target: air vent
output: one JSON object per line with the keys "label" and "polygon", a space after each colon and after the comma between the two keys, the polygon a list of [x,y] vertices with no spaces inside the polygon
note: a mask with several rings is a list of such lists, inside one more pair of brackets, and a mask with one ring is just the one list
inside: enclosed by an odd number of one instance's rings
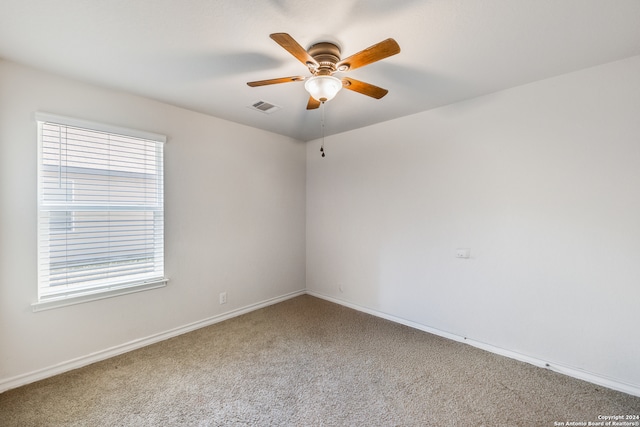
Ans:
{"label": "air vent", "polygon": [[281,108],[273,104],[263,101],[258,101],[254,103],[249,107],[249,108],[268,114],[270,114],[280,109]]}

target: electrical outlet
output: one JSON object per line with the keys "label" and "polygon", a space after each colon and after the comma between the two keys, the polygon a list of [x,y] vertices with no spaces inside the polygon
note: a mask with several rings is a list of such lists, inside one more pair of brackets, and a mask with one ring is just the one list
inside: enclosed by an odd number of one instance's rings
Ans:
{"label": "electrical outlet", "polygon": [[219,294],[219,304],[226,304],[227,302],[227,293],[225,292],[223,292]]}
{"label": "electrical outlet", "polygon": [[456,257],[459,258],[470,258],[470,249],[468,248],[459,248],[457,249],[456,250]]}

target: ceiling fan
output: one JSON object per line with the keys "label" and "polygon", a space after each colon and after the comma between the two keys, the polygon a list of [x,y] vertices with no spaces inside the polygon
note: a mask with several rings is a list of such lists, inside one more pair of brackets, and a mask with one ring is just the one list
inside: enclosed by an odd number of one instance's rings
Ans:
{"label": "ceiling fan", "polygon": [[341,53],[340,49],[336,44],[329,42],[320,42],[312,45],[307,51],[287,33],[274,33],[269,36],[302,63],[310,69],[311,77],[295,76],[250,82],[246,83],[252,87],[291,82],[305,81],[305,89],[311,94],[306,109],[316,109],[323,103],[332,99],[342,87],[378,99],[383,98],[389,90],[347,77],[337,78],[332,75],[337,72],[344,72],[365,66],[372,63],[396,54],[400,52],[400,47],[394,39],[390,38],[369,47],[344,59],[340,58]]}

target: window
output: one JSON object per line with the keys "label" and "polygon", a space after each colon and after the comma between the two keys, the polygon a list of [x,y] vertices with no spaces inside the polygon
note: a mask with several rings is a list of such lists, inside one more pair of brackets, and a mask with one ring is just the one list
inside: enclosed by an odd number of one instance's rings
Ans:
{"label": "window", "polygon": [[164,272],[163,161],[164,136],[39,113],[35,116],[38,123],[39,168],[38,175],[38,302],[33,309],[40,309],[141,290],[165,285]]}

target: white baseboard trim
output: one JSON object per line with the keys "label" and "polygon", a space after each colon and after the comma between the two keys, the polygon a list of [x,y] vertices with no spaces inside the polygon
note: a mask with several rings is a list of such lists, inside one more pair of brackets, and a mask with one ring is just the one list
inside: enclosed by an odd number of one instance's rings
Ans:
{"label": "white baseboard trim", "polygon": [[313,291],[307,290],[307,294],[359,311],[416,329],[449,339],[467,344],[484,350],[493,353],[533,365],[542,368],[549,369],[559,373],[604,387],[625,393],[635,396],[640,397],[640,385],[636,385],[623,382],[600,375],[574,368],[546,361],[540,359],[471,339],[424,325],[376,310]]}
{"label": "white baseboard trim", "polygon": [[459,342],[465,343],[484,350],[543,368],[548,369],[607,388],[640,397],[640,386],[623,382],[574,368],[553,363],[454,334],[369,308],[313,291],[307,291],[301,290],[253,304],[163,332],[129,342],[28,373],[5,379],[0,381],[0,393],[18,387],[94,363],[208,326],[302,295],[307,294],[359,311],[416,329]]}
{"label": "white baseboard trim", "polygon": [[5,379],[0,381],[0,393],[18,387],[75,369],[122,354],[171,338],[208,326],[293,298],[307,293],[301,290],[253,304],[176,328],[109,348],[28,373]]}

